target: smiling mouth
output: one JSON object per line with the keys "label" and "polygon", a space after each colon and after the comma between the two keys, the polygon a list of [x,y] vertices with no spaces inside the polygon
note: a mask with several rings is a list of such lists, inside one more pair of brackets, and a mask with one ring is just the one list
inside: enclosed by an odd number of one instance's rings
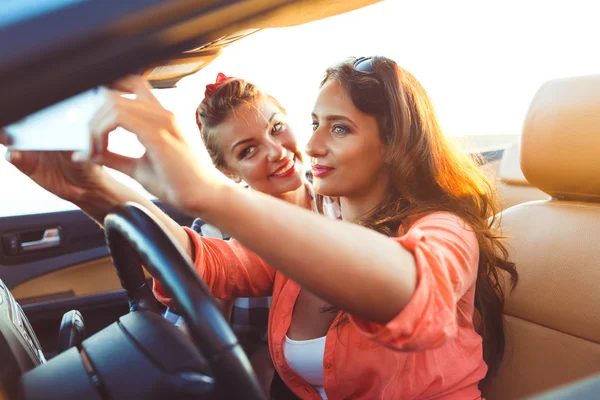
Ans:
{"label": "smiling mouth", "polygon": [[295,162],[295,156],[289,160],[286,164],[281,167],[275,172],[272,174],[268,176],[270,177],[274,177],[278,178],[282,177],[286,177],[292,174],[293,174],[294,170]]}

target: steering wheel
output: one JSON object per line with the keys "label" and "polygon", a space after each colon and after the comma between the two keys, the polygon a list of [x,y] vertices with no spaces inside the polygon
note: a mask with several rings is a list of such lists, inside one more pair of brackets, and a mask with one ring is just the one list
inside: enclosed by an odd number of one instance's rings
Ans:
{"label": "steering wheel", "polygon": [[225,390],[233,398],[256,399],[263,400],[265,397],[245,353],[239,344],[235,335],[215,303],[213,296],[194,270],[192,262],[180,245],[173,240],[159,221],[146,209],[135,203],[127,203],[112,210],[106,217],[104,222],[105,234],[112,259],[123,288],[127,291],[131,312],[142,310],[159,311],[156,300],[147,284],[143,271],[143,265],[152,276],[159,280],[181,314],[185,321],[193,342],[209,362],[218,386]]}

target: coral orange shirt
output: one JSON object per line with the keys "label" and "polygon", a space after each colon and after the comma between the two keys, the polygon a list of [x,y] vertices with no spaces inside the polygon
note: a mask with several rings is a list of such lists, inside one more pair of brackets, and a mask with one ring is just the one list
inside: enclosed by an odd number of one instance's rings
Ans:
{"label": "coral orange shirt", "polygon": [[[418,281],[414,294],[405,308],[393,319],[384,325],[358,319],[350,314],[348,323],[336,324],[345,313],[339,313],[327,334],[323,364],[325,393],[330,400],[343,399],[464,399],[473,400],[482,398],[477,384],[486,374],[487,368],[482,355],[482,340],[473,327],[474,297],[479,255],[478,243],[475,235],[464,221],[450,213],[436,212],[417,219],[394,240],[413,254],[416,262]],[[214,295],[219,298],[247,297],[273,295],[269,323],[269,345],[274,364],[283,381],[297,395],[303,399],[322,399],[315,389],[288,367],[283,356],[283,341],[291,323],[292,312],[300,290],[300,286],[263,262],[259,257],[234,240],[226,241],[201,237],[188,229],[195,249],[195,268]],[[159,283],[155,281],[155,294],[162,303],[170,303]]]}

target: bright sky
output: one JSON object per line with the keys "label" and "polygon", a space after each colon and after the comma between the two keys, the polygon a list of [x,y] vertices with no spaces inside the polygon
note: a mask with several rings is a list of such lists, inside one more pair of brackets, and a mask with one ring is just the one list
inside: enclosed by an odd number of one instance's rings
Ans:
{"label": "bright sky", "polygon": [[182,101],[192,103],[191,113],[182,118],[181,124],[193,130],[193,108],[201,99],[205,84],[212,82],[218,72],[245,78],[258,84],[281,101],[290,113],[291,121],[302,143],[308,139],[311,123],[310,114],[325,67],[349,56],[384,55],[393,59],[416,76],[432,97],[442,124],[447,134],[457,136],[503,134],[519,134],[528,105],[537,88],[544,82],[554,78],[600,72],[598,8],[596,1],[538,1],[528,0],[495,2],[475,0],[450,1],[440,0],[405,1],[388,0],[360,10],[302,26],[260,32],[227,48],[219,59],[195,76],[182,80],[177,97]]}
{"label": "bright sky", "polygon": [[[554,78],[595,73],[600,73],[600,53],[597,48],[600,34],[596,1],[572,0],[568,1],[512,0],[498,2],[475,0],[428,0],[414,1],[389,0],[340,16],[297,27],[263,31],[228,47],[215,62],[196,75],[182,80],[177,89],[155,91],[161,102],[178,116],[182,128],[203,155],[194,118],[194,110],[202,98],[205,85],[213,82],[217,72],[245,78],[257,84],[279,99],[289,112],[290,120],[303,145],[309,138],[311,122],[310,114],[325,68],[347,56],[384,55],[395,60],[419,79],[434,101],[441,123],[447,134],[456,136],[520,134],[521,126],[531,98],[542,83]],[[56,211],[73,207],[42,191],[25,179],[1,158],[0,175],[5,186],[20,187],[18,191],[0,191],[0,216],[32,212]],[[114,144],[118,147],[129,148],[132,141],[125,137]]]}

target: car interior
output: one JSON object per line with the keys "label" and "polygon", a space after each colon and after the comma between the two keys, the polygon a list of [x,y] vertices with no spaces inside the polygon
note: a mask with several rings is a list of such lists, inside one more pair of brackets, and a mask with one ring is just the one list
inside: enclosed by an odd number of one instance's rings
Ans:
{"label": "car interior", "polygon": [[488,157],[482,167],[491,178],[495,181],[499,200],[498,209],[506,209],[519,204],[531,201],[548,199],[549,196],[531,184],[525,177],[521,169],[521,146],[520,142],[511,142],[503,150],[500,158],[495,160]]}
{"label": "car interior", "polygon": [[528,182],[550,196],[548,200],[530,201],[510,207],[501,213],[502,233],[508,237],[507,245],[511,258],[518,266],[520,276],[518,286],[507,298],[504,315],[508,330],[507,343],[507,356],[496,379],[487,393],[489,399],[521,398],[598,372],[600,356],[600,316],[597,311],[596,285],[600,278],[600,271],[597,266],[600,249],[596,242],[600,214],[598,168],[597,155],[600,121],[597,110],[600,106],[600,76],[588,76],[551,81],[545,84],[532,100],[523,128],[521,146],[521,167]]}
{"label": "car interior", "polygon": [[[0,399],[61,399],[264,398],[243,350],[199,277],[190,274],[189,261],[147,211],[134,204],[125,204],[108,216],[104,230],[79,210],[0,217],[0,352],[3,361],[0,379]],[[597,155],[600,143],[600,74],[552,80],[541,87],[530,102],[520,140],[481,152],[480,165],[498,185],[501,233],[506,236],[510,259],[516,263],[520,275],[518,287],[506,295],[507,350],[499,372],[482,391],[486,399],[591,399],[600,397],[600,291],[600,248],[596,240],[600,224],[600,166]],[[0,36],[15,39],[0,42],[0,126],[5,126],[54,103],[132,72],[142,74],[156,89],[174,88],[182,78],[199,72],[217,58],[227,46],[267,28],[283,28],[315,21],[368,6],[376,0],[328,1],[251,0],[199,1],[130,0],[106,5],[102,1],[68,2],[46,13],[0,26]],[[191,341],[159,315],[164,308],[154,300],[148,285],[150,275],[158,278],[172,295],[190,329]],[[158,202],[159,206],[181,225],[190,226],[194,218]]]}

